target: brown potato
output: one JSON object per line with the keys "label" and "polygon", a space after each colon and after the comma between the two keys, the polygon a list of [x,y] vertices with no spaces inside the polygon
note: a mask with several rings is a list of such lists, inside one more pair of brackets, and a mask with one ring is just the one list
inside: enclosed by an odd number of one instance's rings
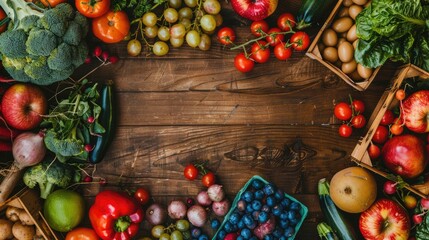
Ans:
{"label": "brown potato", "polygon": [[341,69],[344,73],[349,74],[355,71],[357,66],[357,64],[355,60],[354,59],[351,61],[346,63],[342,63],[341,68]]}
{"label": "brown potato", "polygon": [[349,42],[353,42],[358,39],[356,32],[356,24],[354,24],[349,30],[347,33],[347,36],[346,37]]}
{"label": "brown potato", "polygon": [[360,76],[365,79],[369,78],[372,75],[373,71],[371,68],[367,68],[360,64],[357,64],[357,71],[359,75]]}
{"label": "brown potato", "polygon": [[334,21],[334,22],[332,25],[332,29],[338,33],[343,33],[348,31],[351,27],[354,24],[352,19],[349,17],[343,17]]}
{"label": "brown potato", "polygon": [[347,7],[342,7],[338,12],[336,16],[340,18],[341,17],[345,17],[349,16],[349,8]]}
{"label": "brown potato", "polygon": [[323,42],[325,46],[335,46],[337,44],[338,40],[338,39],[337,35],[335,31],[329,28],[325,30],[322,35],[322,42]]}
{"label": "brown potato", "polygon": [[352,44],[347,41],[343,41],[339,46],[337,52],[338,50],[338,55],[339,59],[343,62],[350,62],[354,57],[354,49],[352,45]]}
{"label": "brown potato", "polygon": [[323,59],[324,59],[329,62],[333,63],[337,61],[338,59],[338,53],[336,48],[332,47],[326,47],[323,52]]}
{"label": "brown potato", "polygon": [[349,9],[349,16],[354,20],[355,20],[357,15],[363,10],[362,6],[354,4],[355,5],[350,6]]}
{"label": "brown potato", "polygon": [[358,82],[365,80],[358,74],[357,70],[355,71],[350,74],[347,75],[353,80],[353,81]]}
{"label": "brown potato", "polygon": [[343,2],[343,6],[348,7],[352,5],[353,3],[353,1],[351,0],[344,0]]}
{"label": "brown potato", "polygon": [[352,0],[352,2],[358,5],[364,5],[369,1],[367,0]]}
{"label": "brown potato", "polygon": [[356,39],[352,44],[354,48],[355,49],[356,49],[359,39]]}
{"label": "brown potato", "polygon": [[319,42],[317,45],[317,46],[319,50],[319,52],[323,52],[326,47],[322,42]]}

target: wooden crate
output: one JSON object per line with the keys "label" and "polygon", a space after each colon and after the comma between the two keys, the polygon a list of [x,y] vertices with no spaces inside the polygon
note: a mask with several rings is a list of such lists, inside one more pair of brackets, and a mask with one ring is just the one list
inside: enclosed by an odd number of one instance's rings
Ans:
{"label": "wooden crate", "polygon": [[342,79],[348,84],[354,88],[359,91],[363,91],[368,88],[371,82],[373,81],[380,69],[380,67],[374,69],[372,75],[367,79],[360,81],[355,81],[350,77],[346,74],[339,68],[330,62],[326,61],[322,58],[322,54],[318,46],[318,44],[321,39],[323,33],[326,29],[330,27],[342,5],[343,0],[338,0],[338,1],[334,8],[321,28],[312,42],[307,51],[306,55],[311,58],[317,60],[333,72]]}
{"label": "wooden crate", "polygon": [[42,202],[38,192],[32,189],[24,188],[15,195],[0,205],[0,213],[2,213],[10,206],[11,206],[23,209],[28,213],[38,229],[46,240],[57,240],[59,239],[54,232],[49,226],[43,216],[41,212],[42,206]]}
{"label": "wooden crate", "polygon": [[[400,68],[395,74],[391,87],[384,92],[367,123],[367,128],[368,130],[365,136],[359,140],[351,155],[352,161],[369,170],[386,178],[389,178],[389,174],[374,167],[373,166],[367,150],[370,144],[375,131],[387,109],[391,109],[398,105],[399,103],[395,96],[396,91],[400,88],[403,81],[408,78],[417,77],[424,79],[429,79],[429,73],[413,65],[408,64]],[[419,196],[425,198],[429,196],[410,185],[407,185],[406,188]]]}

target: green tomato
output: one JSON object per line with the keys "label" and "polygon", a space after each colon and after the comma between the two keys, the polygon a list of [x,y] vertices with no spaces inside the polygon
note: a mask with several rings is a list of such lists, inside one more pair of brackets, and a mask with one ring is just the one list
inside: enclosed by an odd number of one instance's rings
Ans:
{"label": "green tomato", "polygon": [[61,189],[55,191],[48,195],[44,204],[44,216],[50,227],[55,230],[61,232],[67,232],[79,225],[83,219],[85,215],[85,202],[83,197],[78,193],[74,191],[65,189]]}

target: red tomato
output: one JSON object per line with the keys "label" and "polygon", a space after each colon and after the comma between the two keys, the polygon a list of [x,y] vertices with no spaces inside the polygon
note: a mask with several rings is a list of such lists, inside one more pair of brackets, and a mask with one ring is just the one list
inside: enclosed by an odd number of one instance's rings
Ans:
{"label": "red tomato", "polygon": [[184,171],[184,175],[186,179],[191,180],[195,180],[198,176],[199,172],[197,168],[196,168],[194,164],[189,164],[185,167]]}
{"label": "red tomato", "polygon": [[307,33],[306,33],[302,31],[297,31],[299,32],[296,32],[291,36],[290,41],[292,44],[292,46],[295,50],[302,51],[308,48],[310,44],[310,39]]}
{"label": "red tomato", "polygon": [[224,45],[228,45],[234,42],[236,37],[235,33],[233,29],[229,27],[224,27],[220,29],[217,34],[217,38],[220,43]]}
{"label": "red tomato", "polygon": [[137,189],[134,193],[134,199],[135,199],[142,205],[146,205],[150,200],[150,194],[146,189],[142,188],[137,188]]}
{"label": "red tomato", "polygon": [[351,104],[355,114],[361,114],[363,113],[365,109],[365,105],[363,101],[359,100],[354,100],[353,99],[352,104]]}
{"label": "red tomato", "polygon": [[286,43],[280,42],[282,43],[277,44],[274,48],[274,54],[277,59],[282,61],[286,60],[290,58],[292,54],[292,48],[290,47],[286,47]]}
{"label": "red tomato", "polygon": [[283,32],[281,30],[281,29],[280,29],[276,27],[269,29],[267,33],[269,36],[266,37],[266,41],[272,46],[274,46],[278,44],[284,40],[284,35],[279,33]]}
{"label": "red tomato", "polygon": [[379,125],[376,129],[373,136],[372,141],[379,144],[382,144],[387,141],[387,140],[389,136],[389,131],[386,126],[380,125]]}
{"label": "red tomato", "polygon": [[122,41],[128,34],[130,27],[130,23],[127,14],[123,11],[116,11],[111,10],[102,16],[93,19],[92,24],[92,30],[94,35],[101,40],[106,43],[116,43]]}
{"label": "red tomato", "polygon": [[47,7],[51,7],[52,8],[61,3],[64,3],[68,1],[66,0],[40,0],[40,1],[43,5]]}
{"label": "red tomato", "polygon": [[404,129],[402,124],[392,124],[390,127],[390,133],[392,133],[394,135],[400,135],[402,134]]}
{"label": "red tomato", "polygon": [[281,30],[286,32],[291,30],[296,25],[296,21],[294,17],[291,13],[284,13],[280,15],[277,20],[277,25]]}
{"label": "red tomato", "polygon": [[215,176],[213,172],[209,172],[205,174],[202,178],[202,183],[205,187],[209,187],[215,183]]}
{"label": "red tomato", "polygon": [[352,116],[352,110],[350,106],[346,103],[345,102],[341,102],[337,104],[334,109],[334,114],[339,120],[343,120],[344,121],[349,120]]}
{"label": "red tomato", "polygon": [[[6,18],[7,16],[3,9],[1,7],[0,9],[0,21]],[[0,33],[4,32],[6,30],[7,24],[5,23],[1,26],[0,27]]]}
{"label": "red tomato", "polygon": [[96,0],[98,1],[90,0],[76,0],[75,3],[76,8],[80,13],[86,17],[91,18],[96,18],[101,16],[108,12],[110,8],[110,0]]}
{"label": "red tomato", "polygon": [[251,47],[251,54],[250,56],[255,62],[260,63],[264,63],[268,61],[270,57],[270,50],[269,46],[267,42],[262,40],[257,41],[259,42],[254,43]]}
{"label": "red tomato", "polygon": [[361,114],[357,114],[359,115],[354,116],[351,121],[352,126],[359,129],[364,127],[366,124],[366,118]]}
{"label": "red tomato", "polygon": [[267,33],[269,29],[269,27],[268,23],[264,20],[260,20],[258,21],[254,21],[250,26],[251,33],[255,36],[260,37],[262,32],[265,33]]}
{"label": "red tomato", "polygon": [[346,124],[342,124],[339,128],[339,135],[343,137],[344,137],[348,138],[347,137],[351,136],[353,130],[352,127]]}
{"label": "red tomato", "polygon": [[393,123],[395,117],[393,112],[389,109],[387,109],[382,118],[380,122],[380,124],[385,126],[389,125]]}
{"label": "red tomato", "polygon": [[94,230],[90,228],[80,227],[72,230],[67,233],[65,240],[99,240],[100,238],[95,232]]}
{"label": "red tomato", "polygon": [[395,94],[396,99],[400,101],[404,100],[406,96],[406,94],[404,90],[402,89],[398,89]]}
{"label": "red tomato", "polygon": [[244,53],[238,53],[234,59],[234,64],[237,70],[244,73],[247,72],[251,71],[254,67],[254,63],[255,64],[253,60],[247,57],[246,57]]}
{"label": "red tomato", "polygon": [[369,147],[368,148],[368,153],[370,157],[372,160],[376,159],[381,155],[381,151],[379,147],[376,145],[372,143],[371,143]]}

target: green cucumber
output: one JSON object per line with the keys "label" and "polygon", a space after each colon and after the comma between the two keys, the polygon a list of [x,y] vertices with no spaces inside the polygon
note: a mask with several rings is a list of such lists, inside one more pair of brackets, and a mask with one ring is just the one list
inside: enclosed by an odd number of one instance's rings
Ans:
{"label": "green cucumber", "polygon": [[318,192],[319,196],[320,206],[327,222],[329,226],[331,226],[338,238],[344,240],[354,240],[358,239],[356,236],[354,229],[344,216],[344,214],[336,207],[329,194],[329,184],[324,177],[323,179],[319,180],[318,187]]}
{"label": "green cucumber", "polygon": [[325,18],[332,8],[333,4],[337,1],[333,0],[303,0],[300,8],[296,16],[297,23],[296,26],[297,29],[303,29],[311,26],[318,23]]}
{"label": "green cucumber", "polygon": [[325,222],[320,222],[317,226],[317,231],[320,238],[320,240],[339,240],[337,236],[330,226]]}
{"label": "green cucumber", "polygon": [[89,162],[93,164],[99,163],[103,159],[108,146],[112,140],[116,122],[115,123],[115,118],[113,92],[112,82],[111,81],[101,87],[100,100],[99,105],[100,103],[101,110],[100,115],[98,120],[101,125],[106,131],[98,137],[97,135],[93,141],[93,148],[89,155]]}

